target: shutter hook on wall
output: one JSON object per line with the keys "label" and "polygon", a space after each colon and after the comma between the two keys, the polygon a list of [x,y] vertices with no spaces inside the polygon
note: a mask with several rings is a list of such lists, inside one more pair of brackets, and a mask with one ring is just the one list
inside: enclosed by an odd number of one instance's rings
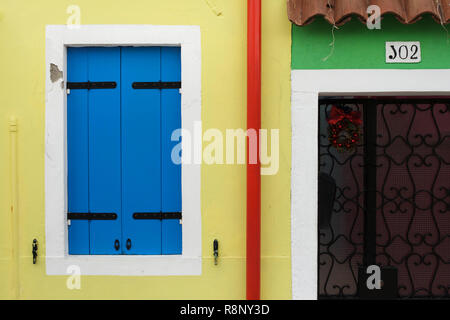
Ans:
{"label": "shutter hook on wall", "polygon": [[37,260],[38,252],[37,254],[38,248],[38,244],[37,239],[34,239],[32,245],[32,252],[33,260],[33,264],[36,264]]}
{"label": "shutter hook on wall", "polygon": [[214,257],[214,264],[217,265],[218,263],[219,252],[218,254],[219,247],[218,241],[216,238],[213,243]]}

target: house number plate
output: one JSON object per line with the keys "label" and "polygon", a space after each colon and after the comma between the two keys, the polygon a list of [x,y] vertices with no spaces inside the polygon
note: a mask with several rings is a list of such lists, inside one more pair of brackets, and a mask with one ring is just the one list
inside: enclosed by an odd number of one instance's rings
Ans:
{"label": "house number plate", "polygon": [[386,63],[421,63],[421,49],[420,42],[386,42]]}

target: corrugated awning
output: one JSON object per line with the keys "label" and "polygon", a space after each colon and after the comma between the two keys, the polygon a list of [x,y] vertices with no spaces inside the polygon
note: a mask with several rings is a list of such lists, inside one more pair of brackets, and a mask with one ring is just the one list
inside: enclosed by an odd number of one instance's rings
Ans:
{"label": "corrugated awning", "polygon": [[445,24],[450,23],[450,0],[288,0],[288,16],[290,20],[297,25],[302,26],[311,23],[316,16],[321,16],[331,24],[342,25],[351,19],[352,15],[356,16],[365,23],[368,17],[367,10],[368,6],[373,5],[378,5],[381,10],[381,15],[388,14],[392,14],[403,23],[410,24],[420,20],[424,14],[431,14],[437,22]]}

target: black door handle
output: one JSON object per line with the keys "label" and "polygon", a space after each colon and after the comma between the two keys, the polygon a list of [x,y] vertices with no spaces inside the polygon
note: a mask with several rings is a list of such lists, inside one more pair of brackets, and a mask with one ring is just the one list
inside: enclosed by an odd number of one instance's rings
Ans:
{"label": "black door handle", "polygon": [[120,247],[120,243],[119,240],[115,240],[114,246],[116,250],[117,251],[118,251]]}
{"label": "black door handle", "polygon": [[129,239],[127,239],[126,246],[126,247],[129,251],[131,248],[131,240]]}

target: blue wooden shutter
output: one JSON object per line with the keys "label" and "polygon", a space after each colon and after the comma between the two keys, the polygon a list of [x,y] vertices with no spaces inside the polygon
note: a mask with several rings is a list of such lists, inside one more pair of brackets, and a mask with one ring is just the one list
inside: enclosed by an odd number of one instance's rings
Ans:
{"label": "blue wooden shutter", "polygon": [[[114,89],[81,89],[71,90],[68,101],[69,212],[117,213],[117,220],[72,220],[69,230],[69,254],[182,254],[182,227],[179,220],[163,219],[149,219],[137,220],[132,217],[136,213],[168,213],[181,212],[181,166],[173,163],[171,157],[172,148],[179,142],[171,140],[172,131],[181,128],[181,96],[178,89],[132,89],[133,82],[181,82],[181,69],[180,48],[170,47],[146,47],[128,48],[68,48],[68,82],[97,82],[114,81],[118,86]],[[120,249],[115,248],[115,242],[120,242]]]}
{"label": "blue wooden shutter", "polygon": [[[81,89],[79,90],[73,90],[67,98],[67,109],[68,169],[68,212],[85,213],[89,212],[88,169],[89,164],[88,141],[88,89]],[[68,81],[73,82],[84,82],[88,81],[88,54],[86,48],[68,48],[67,55],[68,66],[67,64]],[[89,254],[89,220],[73,220],[68,228],[69,240],[69,254]]]}
{"label": "blue wooden shutter", "polygon": [[120,116],[120,48],[68,48],[68,82],[77,82],[114,81],[119,85],[114,89],[73,89],[68,96],[68,175],[69,213],[114,213],[118,216],[116,220],[72,220],[69,229],[69,254],[120,254],[120,248],[116,251],[115,244],[116,240],[121,241],[121,219]]}
{"label": "blue wooden shutter", "polygon": [[89,48],[88,63],[89,81],[115,81],[118,86],[114,89],[97,89],[89,90],[89,204],[91,213],[116,213],[118,217],[114,220],[90,220],[90,254],[121,254],[120,250],[116,250],[115,245],[116,240],[121,240],[121,161],[120,120],[121,116],[120,93],[120,48]]}
{"label": "blue wooden shutter", "polygon": [[123,180],[123,225],[124,229],[123,242],[131,245],[130,249],[123,249],[126,254],[152,254],[157,255],[161,254],[161,220],[137,220],[133,218],[133,213],[157,213],[161,211],[161,108],[160,101],[162,96],[159,89],[132,89],[133,82],[160,82],[160,47],[145,47],[135,48],[127,47],[122,49],[122,116]]}
{"label": "blue wooden shutter", "polygon": [[[181,128],[181,97],[179,89],[162,89],[161,97],[162,149],[162,212],[182,212],[181,195],[181,165],[175,165],[171,158],[172,148],[180,142],[171,141],[172,132],[177,129]],[[161,80],[164,82],[181,82],[181,52],[179,47],[163,47],[161,50]],[[181,254],[182,250],[182,227],[180,220],[164,219],[162,222],[162,254]]]}

